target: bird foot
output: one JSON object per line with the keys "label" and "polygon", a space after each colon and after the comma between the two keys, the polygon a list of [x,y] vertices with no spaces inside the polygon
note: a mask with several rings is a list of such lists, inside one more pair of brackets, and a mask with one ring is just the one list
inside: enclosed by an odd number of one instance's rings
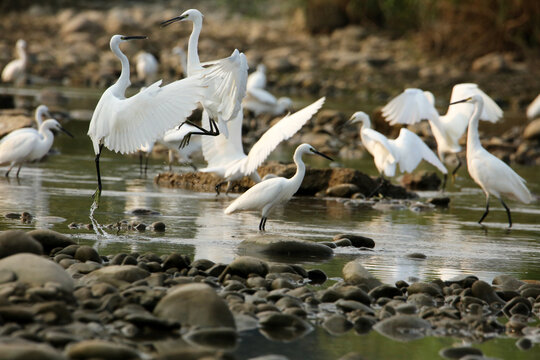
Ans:
{"label": "bird foot", "polygon": [[187,146],[189,144],[191,137],[191,133],[189,133],[185,135],[181,142],[179,146],[179,148],[183,148]]}
{"label": "bird foot", "polygon": [[100,199],[101,195],[101,191],[98,187],[92,196],[93,202],[93,203],[95,206],[95,208],[98,208],[99,206]]}

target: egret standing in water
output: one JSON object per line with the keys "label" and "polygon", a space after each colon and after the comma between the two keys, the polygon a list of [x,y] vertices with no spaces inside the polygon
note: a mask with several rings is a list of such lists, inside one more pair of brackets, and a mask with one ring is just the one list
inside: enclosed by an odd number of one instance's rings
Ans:
{"label": "egret standing in water", "polygon": [[[450,107],[445,115],[439,115],[434,106],[435,102],[433,94],[430,92],[409,88],[389,102],[382,110],[383,116],[391,125],[400,124],[413,124],[422,120],[428,120],[434,137],[437,143],[437,151],[440,159],[444,161],[445,154],[455,154],[458,163],[452,173],[453,177],[461,165],[461,160],[457,154],[461,151],[459,140],[466,131],[469,118],[473,111],[473,105],[465,103]],[[497,104],[474,83],[463,83],[454,85],[451,96],[451,103],[476,94],[482,96],[485,106],[480,119],[496,122],[503,116],[503,112]]]}
{"label": "egret standing in water", "polygon": [[508,197],[526,203],[533,201],[533,197],[525,184],[525,180],[519,176],[516,172],[500,159],[490,153],[482,147],[479,137],[478,130],[479,120],[483,110],[484,100],[482,96],[476,94],[469,98],[451,103],[451,105],[467,102],[474,104],[474,109],[469,121],[467,137],[467,147],[466,154],[468,171],[471,177],[482,189],[486,196],[486,210],[478,222],[481,223],[489,213],[489,204],[490,194],[499,199],[506,211],[508,219],[509,227],[512,227],[512,223],[510,210],[503,200],[502,196]]}
{"label": "egret standing in water", "polygon": [[18,58],[8,63],[4,68],[2,72],[1,77],[3,82],[18,82],[23,80],[25,75],[26,68],[28,61],[28,57],[26,53],[26,43],[24,39],[19,39],[16,43],[16,51]]}
{"label": "egret standing in water", "polygon": [[301,156],[305,154],[316,154],[328,159],[333,160],[326,155],[317,151],[310,144],[301,144],[295,151],[293,158],[297,168],[295,175],[289,179],[281,177],[274,177],[261,182],[255,185],[249,189],[234,201],[225,209],[224,214],[230,214],[237,211],[252,210],[260,210],[262,217],[259,226],[259,231],[265,231],[265,225],[269,214],[276,205],[286,202],[291,199],[300,187],[305,175],[306,168]]}
{"label": "egret standing in water", "polygon": [[200,75],[207,85],[202,103],[203,107],[202,119],[209,119],[210,129],[205,129],[190,122],[185,122],[199,129],[187,135],[183,145],[187,145],[192,134],[217,136],[221,132],[228,138],[227,122],[235,118],[241,109],[241,104],[246,92],[247,75],[248,65],[244,54],[235,49],[231,57],[204,63],[200,63],[198,52],[198,40],[202,28],[203,16],[201,12],[195,9],[189,9],[179,16],[162,22],[161,25],[164,27],[178,21],[193,21],[193,29],[188,42],[187,69],[187,76]]}
{"label": "egret standing in water", "polygon": [[10,163],[10,166],[5,175],[7,177],[14,166],[18,165],[16,176],[18,179],[22,164],[43,158],[48,152],[53,144],[54,136],[52,130],[56,130],[61,131],[73,137],[68,131],[63,128],[57,120],[53,119],[48,119],[41,124],[38,130],[28,128],[20,129],[13,131],[0,140],[0,164]]}
{"label": "egret standing in water", "polygon": [[362,143],[368,152],[373,156],[376,167],[381,177],[381,184],[372,192],[374,193],[381,187],[384,181],[384,176],[393,177],[396,172],[396,168],[398,164],[400,172],[412,172],[419,164],[423,160],[425,160],[434,166],[446,176],[447,170],[442,163],[426,144],[414,133],[402,127],[398,138],[392,140],[388,139],[382,134],[372,129],[369,116],[364,112],[360,111],[353,114],[349,121],[352,123],[362,122],[362,127],[360,133]]}
{"label": "egret standing in water", "polygon": [[130,83],[128,58],[120,51],[119,44],[134,39],[145,39],[145,36],[131,36],[113,35],[110,41],[110,48],[121,62],[122,68],[120,78],[103,93],[94,111],[89,127],[88,134],[92,141],[94,150],[96,155],[95,160],[98,184],[98,188],[94,196],[97,204],[102,190],[99,159],[104,146],[113,151],[123,153],[133,153],[146,143],[152,143],[170,129],[187,118],[197,106],[201,98],[204,87],[199,77],[192,76],[160,87],[161,80],[151,85],[129,98],[125,98],[125,92]]}

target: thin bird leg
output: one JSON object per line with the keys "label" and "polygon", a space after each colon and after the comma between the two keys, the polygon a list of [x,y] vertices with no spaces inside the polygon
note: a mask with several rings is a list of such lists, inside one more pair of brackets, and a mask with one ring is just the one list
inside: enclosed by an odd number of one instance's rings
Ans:
{"label": "thin bird leg", "polygon": [[22,164],[20,164],[17,171],[16,176],[16,178],[19,178],[19,174],[22,166]]}
{"label": "thin bird leg", "polygon": [[443,181],[440,188],[441,192],[444,192],[447,182],[447,174],[444,174],[443,179]]}
{"label": "thin bird leg", "polygon": [[145,176],[147,174],[148,164],[149,155],[147,153],[147,156],[145,158],[145,163],[144,172]]}
{"label": "thin bird leg", "polygon": [[215,185],[216,196],[220,195],[220,191],[219,190],[221,186],[226,182],[224,181],[222,181]]}
{"label": "thin bird leg", "polygon": [[143,153],[142,151],[139,151],[139,165],[140,173],[141,177],[143,173],[142,163]]}
{"label": "thin bird leg", "polygon": [[219,129],[218,129],[217,125],[213,119],[209,120],[210,125],[210,129],[208,130],[205,129],[200,126],[195,124],[192,122],[188,120],[184,121],[180,126],[180,127],[185,124],[191,125],[192,126],[200,130],[200,132],[191,132],[185,135],[181,142],[179,147],[182,148],[188,145],[191,137],[191,135],[201,135],[216,136],[220,135]]}
{"label": "thin bird leg", "polygon": [[452,172],[452,181],[455,182],[456,172],[457,174],[458,169],[462,166],[462,162],[459,156],[456,153],[456,157],[458,161],[458,165],[456,167]]}
{"label": "thin bird leg", "polygon": [[228,194],[233,187],[232,184],[233,182],[232,181],[228,181],[227,184],[227,186],[225,194],[228,195]]}
{"label": "thin bird leg", "polygon": [[488,215],[489,211],[489,194],[486,198],[486,209],[484,213],[478,222],[480,224],[481,224],[485,217]]}
{"label": "thin bird leg", "polygon": [[93,195],[94,202],[100,203],[99,202],[99,201],[102,189],[102,185],[100,171],[99,163],[100,155],[104,144],[100,144],[98,154],[96,154],[95,161],[97,174],[98,188],[94,194]]}
{"label": "thin bird leg", "polygon": [[368,198],[370,198],[376,194],[383,185],[385,181],[384,177],[381,173],[380,180],[380,181],[378,185],[368,196]]}
{"label": "thin bird leg", "polygon": [[508,219],[509,224],[509,228],[513,227],[512,226],[512,223],[510,210],[507,206],[502,199],[501,197],[500,200],[500,201],[504,207],[506,211]]}
{"label": "thin bird leg", "polygon": [[5,177],[9,177],[9,174],[12,169],[13,168],[15,164],[12,164],[7,171],[5,175]]}
{"label": "thin bird leg", "polygon": [[259,231],[265,231],[266,217],[262,217],[259,225]]}

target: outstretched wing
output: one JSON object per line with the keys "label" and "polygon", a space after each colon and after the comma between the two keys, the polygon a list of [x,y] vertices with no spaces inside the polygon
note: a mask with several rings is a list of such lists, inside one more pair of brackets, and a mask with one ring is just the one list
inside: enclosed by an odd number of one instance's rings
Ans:
{"label": "outstretched wing", "polygon": [[382,113],[385,118],[391,125],[400,124],[413,124],[425,119],[433,119],[438,117],[438,112],[428,98],[421,89],[409,88],[403,92],[392,100],[382,108]]}
{"label": "outstretched wing", "polygon": [[215,61],[202,64],[203,66],[209,65],[202,73],[203,79],[210,84],[210,88],[212,92],[213,101],[219,104],[218,109],[222,116],[223,120],[228,121],[235,117],[241,108],[242,100],[246,94],[246,87],[248,72],[248,67],[246,58],[244,54],[235,49],[230,57]]}
{"label": "outstretched wing", "polygon": [[[484,104],[483,111],[480,117],[481,120],[496,122],[503,116],[503,110],[497,105],[495,101],[479,88],[477,84],[473,83],[462,83],[454,85],[450,101],[451,103],[457,101],[465,99],[473,95],[478,94],[483,98]],[[455,111],[458,111],[462,108],[469,109],[468,114],[472,113],[473,104],[469,103],[460,103],[449,107],[448,114]]]}
{"label": "outstretched wing", "polygon": [[[235,117],[226,124],[229,130],[229,136],[227,137],[223,134],[216,136],[201,136],[203,156],[208,164],[208,168],[221,167],[226,165],[236,160],[245,156],[241,139],[242,133],[242,128],[243,112],[239,111]],[[208,114],[203,110],[202,125],[205,128],[209,128],[209,123]]]}
{"label": "outstretched wing", "polygon": [[108,132],[103,138],[104,145],[111,150],[122,153],[128,153],[136,151],[139,147],[147,142],[153,142],[167,131],[186,119],[197,106],[198,102],[202,100],[203,85],[199,76],[192,76],[160,87],[161,80],[153,84],[130,98],[120,99],[111,96],[105,101],[110,102],[102,110],[108,110],[112,113],[101,111],[100,117],[110,116],[110,119],[91,119],[98,120],[110,120]]}
{"label": "outstretched wing", "polygon": [[414,133],[404,128],[402,128],[397,139],[388,141],[395,147],[395,151],[399,154],[399,164],[401,172],[412,172],[419,164],[423,160],[425,160],[434,166],[444,174],[447,174],[447,170],[440,160],[426,144]]}
{"label": "outstretched wing", "polygon": [[247,160],[242,170],[245,174],[249,174],[255,171],[258,167],[278,145],[282,141],[290,138],[321,108],[325,101],[325,97],[322,98],[291,115],[287,115],[263,134],[259,140],[255,143],[250,151],[249,151]]}

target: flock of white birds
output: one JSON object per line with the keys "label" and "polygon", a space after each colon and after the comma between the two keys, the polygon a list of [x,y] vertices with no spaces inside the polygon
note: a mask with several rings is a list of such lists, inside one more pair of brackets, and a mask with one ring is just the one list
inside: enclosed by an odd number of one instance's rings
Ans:
{"label": "flock of white birds", "polygon": [[[203,16],[199,10],[189,9],[179,16],[162,22],[162,28],[176,22],[191,21],[193,26],[186,54],[179,46],[172,50],[181,60],[185,78],[163,85],[161,80],[156,81],[159,63],[151,53],[141,52],[136,56],[137,78],[147,86],[127,99],[125,93],[130,84],[129,60],[119,47],[123,42],[147,37],[115,35],[110,39],[110,48],[120,61],[122,68],[118,80],[103,93],[93,113],[88,132],[94,148],[98,187],[93,199],[97,206],[102,189],[99,161],[103,148],[125,154],[140,151],[142,172],[142,154],[146,153],[146,163],[156,141],[170,148],[169,165],[175,156],[189,163],[191,153],[201,149],[208,166],[197,171],[214,173],[222,179],[215,189],[218,194],[221,185],[228,182],[227,193],[233,181],[249,176],[256,184],[230,204],[224,214],[245,210],[261,210],[259,230],[264,231],[268,215],[276,205],[288,201],[300,187],[305,174],[304,154],[317,154],[331,160],[308,144],[298,145],[293,158],[298,170],[291,179],[273,176],[261,179],[256,170],[277,146],[297,133],[317,112],[324,104],[324,97],[296,112],[285,116],[266,131],[246,155],[242,143],[243,108],[257,115],[265,113],[277,116],[292,109],[292,100],[285,97],[279,99],[266,90],[266,68],[261,63],[249,77],[246,56],[235,49],[228,58],[201,63],[198,54],[198,41],[202,28]],[[384,107],[381,113],[391,125],[401,124],[406,125],[428,120],[437,144],[437,155],[414,133],[403,127],[397,139],[389,139],[372,128],[369,116],[361,111],[353,114],[349,123],[362,122],[360,133],[362,144],[372,156],[383,183],[384,176],[393,177],[398,172],[412,172],[423,159],[436,167],[444,176],[443,189],[448,171],[444,165],[445,155],[454,154],[458,160],[458,166],[452,171],[453,176],[462,163],[457,155],[461,150],[459,140],[468,128],[466,157],[469,174],[486,194],[486,209],[479,223],[488,215],[490,195],[497,197],[506,210],[510,228],[512,224],[510,211],[502,197],[515,199],[525,203],[533,202],[533,197],[525,185],[525,181],[506,164],[486,151],[481,145],[478,134],[479,119],[495,122],[502,118],[503,113],[499,106],[475,84],[467,83],[454,85],[447,114],[441,116],[436,109],[433,93],[417,89],[407,89]],[[11,164],[5,176],[18,164],[17,178],[23,163],[38,160],[48,153],[53,141],[52,129],[67,132],[55,119],[43,120],[48,113],[46,106],[40,106],[36,111],[37,130],[29,128],[15,130],[0,140],[0,164]],[[25,40],[18,40],[16,47],[18,58],[7,65],[2,72],[2,82],[15,82],[24,77],[27,60]],[[187,119],[199,105],[203,108],[201,126]],[[527,110],[528,117],[537,116],[540,111],[540,95]]]}

